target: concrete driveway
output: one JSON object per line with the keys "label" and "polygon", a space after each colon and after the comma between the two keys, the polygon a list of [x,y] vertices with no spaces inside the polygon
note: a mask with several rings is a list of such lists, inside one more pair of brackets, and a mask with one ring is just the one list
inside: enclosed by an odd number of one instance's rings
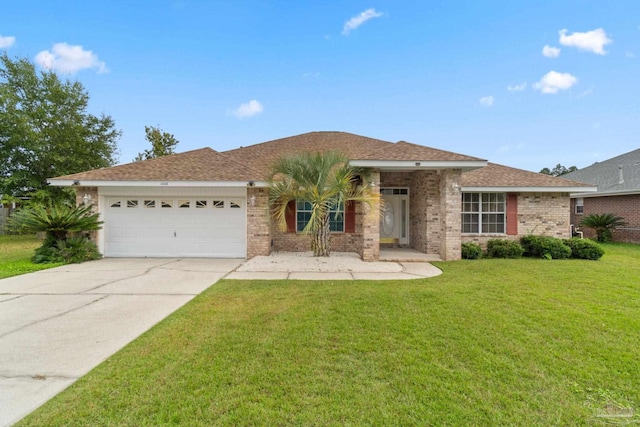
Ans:
{"label": "concrete driveway", "polygon": [[234,259],[124,259],[111,258],[74,265],[70,265],[0,280],[0,426],[11,425],[32,411],[201,292],[239,266],[244,260]]}

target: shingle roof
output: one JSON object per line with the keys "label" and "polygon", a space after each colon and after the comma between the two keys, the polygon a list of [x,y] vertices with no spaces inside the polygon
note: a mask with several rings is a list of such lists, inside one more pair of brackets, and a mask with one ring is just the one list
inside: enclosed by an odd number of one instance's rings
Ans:
{"label": "shingle roof", "polygon": [[238,181],[255,179],[257,172],[246,165],[240,164],[224,155],[210,148],[203,148],[195,150],[148,160],[88,171],[55,178],[54,180],[120,181]]}
{"label": "shingle roof", "polygon": [[324,132],[312,132],[265,142],[223,152],[223,154],[241,163],[249,166],[260,174],[256,179],[266,179],[272,163],[280,158],[302,152],[321,152],[333,150],[340,151],[351,159],[360,158],[368,153],[387,147],[392,147],[396,145],[390,142],[344,132],[322,131]]}
{"label": "shingle roof", "polygon": [[368,153],[361,157],[355,157],[351,160],[388,160],[411,161],[483,161],[483,159],[443,150],[433,148],[415,144],[404,141],[400,141],[396,143],[388,145],[378,150]]}
{"label": "shingle roof", "polygon": [[[574,180],[591,184],[598,187],[597,193],[625,193],[640,192],[640,149],[638,149],[601,162],[598,162],[592,165],[562,176]],[[620,177],[622,171],[622,183]]]}
{"label": "shingle roof", "polygon": [[519,169],[493,163],[489,163],[486,167],[463,173],[459,184],[463,187],[566,187],[591,187],[588,184]]}

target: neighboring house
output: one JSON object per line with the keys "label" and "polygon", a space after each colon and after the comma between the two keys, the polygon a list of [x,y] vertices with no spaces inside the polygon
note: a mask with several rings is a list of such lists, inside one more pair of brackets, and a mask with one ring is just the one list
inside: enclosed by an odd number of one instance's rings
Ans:
{"label": "neighboring house", "polygon": [[272,222],[269,215],[267,177],[273,160],[302,151],[340,150],[348,156],[352,165],[371,168],[370,180],[361,184],[378,188],[384,201],[384,213],[380,215],[380,206],[349,202],[332,216],[332,250],[357,252],[367,261],[378,260],[380,247],[407,247],[448,260],[460,259],[462,241],[477,241],[484,244],[489,238],[516,238],[530,233],[569,237],[569,192],[594,191],[589,185],[488,163],[482,159],[401,141],[394,143],[342,132],[313,132],[222,152],[206,148],[149,160],[50,179],[52,185],[76,187],[78,203],[93,203],[105,226],[96,236],[100,250],[107,257],[252,257],[278,251],[309,251],[308,236],[300,234],[308,217],[304,201],[293,202],[287,220],[287,230],[283,231]]}
{"label": "neighboring house", "polygon": [[[602,162],[598,162],[588,167],[563,175],[564,178],[586,183],[597,186],[597,192],[591,193],[575,193],[571,195],[571,218],[572,224],[578,225],[585,215],[611,213],[617,216],[623,217],[627,225],[613,230],[613,240],[621,242],[640,243],[640,148]],[[587,228],[583,228],[585,235],[591,237],[595,237],[595,232]]]}

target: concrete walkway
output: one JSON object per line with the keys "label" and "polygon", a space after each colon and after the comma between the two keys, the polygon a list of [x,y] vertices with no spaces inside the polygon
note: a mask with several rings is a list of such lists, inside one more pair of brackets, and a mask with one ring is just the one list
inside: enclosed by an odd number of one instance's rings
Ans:
{"label": "concrete walkway", "polygon": [[13,424],[64,389],[100,363],[166,317],[241,264],[244,260],[204,259],[116,259],[112,258],[56,268],[0,280],[0,427]]}
{"label": "concrete walkway", "polygon": [[228,279],[258,280],[273,279],[323,280],[398,280],[417,279],[437,276],[441,274],[441,270],[427,262],[363,262],[358,254],[333,252],[330,257],[313,257],[311,252],[294,253],[290,252],[274,253],[269,256],[259,256],[247,261],[236,270],[224,278]]}

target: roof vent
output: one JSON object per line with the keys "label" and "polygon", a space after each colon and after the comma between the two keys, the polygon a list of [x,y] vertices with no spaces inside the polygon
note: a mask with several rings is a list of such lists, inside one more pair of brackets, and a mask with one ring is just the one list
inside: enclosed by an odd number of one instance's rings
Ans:
{"label": "roof vent", "polygon": [[621,165],[618,166],[619,170],[619,180],[618,184],[622,184],[624,183],[623,170],[623,166]]}

